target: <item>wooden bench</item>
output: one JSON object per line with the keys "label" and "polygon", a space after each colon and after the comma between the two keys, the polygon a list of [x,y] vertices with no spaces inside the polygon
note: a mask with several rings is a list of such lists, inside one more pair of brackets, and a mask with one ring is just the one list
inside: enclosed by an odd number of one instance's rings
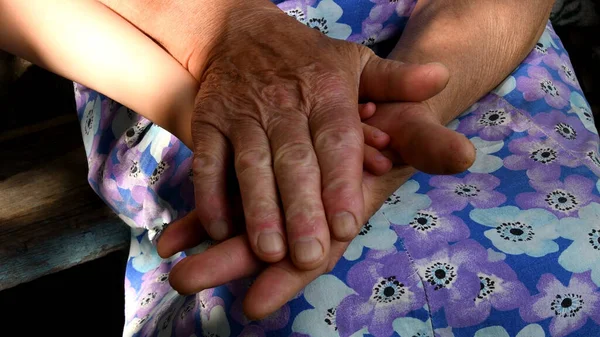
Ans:
{"label": "wooden bench", "polygon": [[122,222],[95,194],[87,183],[87,164],[74,105],[72,83],[36,67],[30,66],[4,53],[0,58],[3,64],[0,74],[4,81],[0,85],[0,169],[0,291],[105,255],[116,250],[127,249],[130,237],[129,230]]}

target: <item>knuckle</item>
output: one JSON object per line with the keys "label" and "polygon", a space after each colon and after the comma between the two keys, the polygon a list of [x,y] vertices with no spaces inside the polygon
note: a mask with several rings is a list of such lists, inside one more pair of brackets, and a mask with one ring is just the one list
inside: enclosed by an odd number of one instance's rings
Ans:
{"label": "knuckle", "polygon": [[341,99],[347,94],[347,90],[340,90],[340,88],[349,88],[349,82],[348,75],[343,69],[328,69],[330,70],[320,72],[314,75],[314,80],[315,86],[318,90],[320,99],[318,100],[330,102],[331,99],[337,97]]}
{"label": "knuckle", "polygon": [[[335,198],[339,201],[342,201],[355,193],[356,193],[356,184],[346,179],[337,179],[332,182],[328,183],[324,183],[323,190],[323,198]],[[341,198],[343,200],[338,200]]]}
{"label": "knuckle", "polygon": [[261,200],[255,200],[246,208],[245,215],[246,216],[248,225],[255,226],[257,230],[268,227],[273,227],[278,225],[281,221],[281,216],[279,208],[277,203],[272,200],[265,199]]}
{"label": "knuckle", "polygon": [[246,171],[257,168],[261,169],[267,167],[271,166],[271,154],[269,149],[257,148],[248,149],[240,150],[236,157],[235,164],[236,170],[239,175],[243,175]]}
{"label": "knuckle", "polygon": [[278,167],[282,168],[297,167],[308,168],[306,167],[316,166],[316,156],[313,148],[311,144],[302,142],[298,142],[294,143],[288,143],[281,146],[275,154],[274,162],[277,169]]}
{"label": "knuckle", "polygon": [[315,144],[317,151],[325,155],[327,155],[332,152],[337,152],[346,154],[350,156],[353,154],[359,154],[361,150],[364,139],[362,129],[349,126],[336,126],[327,128],[316,133],[315,138]]}
{"label": "knuckle", "polygon": [[211,153],[205,152],[201,152],[196,154],[193,161],[192,170],[194,178],[212,177],[216,176],[220,174],[223,168],[223,164],[221,158]]}
{"label": "knuckle", "polygon": [[302,205],[302,207],[286,209],[286,224],[288,224],[287,228],[289,235],[301,237],[314,235],[319,227],[323,228],[327,226],[323,216],[323,209],[315,205]]}
{"label": "knuckle", "polygon": [[298,89],[302,81],[299,79],[293,83],[289,80],[271,81],[273,82],[260,87],[259,92],[260,102],[269,102],[269,105],[278,109],[293,110],[301,110],[298,108],[306,105],[302,94],[302,90]]}

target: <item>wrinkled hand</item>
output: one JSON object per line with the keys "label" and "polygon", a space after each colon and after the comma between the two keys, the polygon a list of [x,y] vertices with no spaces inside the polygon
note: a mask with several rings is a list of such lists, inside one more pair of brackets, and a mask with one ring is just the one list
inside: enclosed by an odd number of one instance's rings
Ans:
{"label": "wrinkled hand", "polygon": [[[194,156],[193,166],[197,216],[212,238],[221,241],[234,232],[230,194],[239,188],[250,249],[263,261],[276,262],[283,258],[289,245],[291,261],[299,269],[324,271],[329,261],[331,234],[336,241],[348,241],[356,235],[367,216],[362,182],[363,156],[363,133],[357,112],[359,100],[380,101],[421,101],[439,91],[447,81],[447,69],[437,64],[417,66],[379,58],[366,47],[329,38],[289,17],[274,6],[268,9],[235,12],[235,20],[221,34],[219,42],[208,53],[208,61],[202,71],[201,83],[192,124],[192,133]],[[239,186],[226,178],[232,162]]]}
{"label": "wrinkled hand", "polygon": [[[317,269],[307,271],[296,268],[289,258],[277,263],[266,266],[253,254],[251,245],[247,235],[241,235],[215,245],[203,253],[185,258],[172,269],[170,276],[170,281],[173,288],[184,294],[194,293],[204,289],[214,287],[236,279],[253,275],[262,270],[248,292],[244,301],[244,311],[249,318],[260,319],[272,313],[292,298],[309,283],[322,274],[331,270],[343,254],[349,243],[332,239],[330,253],[326,264]],[[391,135],[391,147],[394,152],[387,155],[416,163],[426,169],[443,172],[458,169],[465,169],[474,161],[475,153],[473,146],[465,137],[442,126],[441,117],[429,108],[426,103],[396,103],[394,104],[377,104],[377,111],[368,123]],[[365,217],[359,220],[364,224],[368,219],[398,187],[402,185],[416,170],[410,168],[395,168],[384,176],[377,177],[365,172],[362,178],[362,187],[365,212]],[[167,257],[179,251],[193,247],[207,238],[206,233],[198,222],[196,213],[192,212],[166,229],[158,243],[158,251],[161,257]]]}

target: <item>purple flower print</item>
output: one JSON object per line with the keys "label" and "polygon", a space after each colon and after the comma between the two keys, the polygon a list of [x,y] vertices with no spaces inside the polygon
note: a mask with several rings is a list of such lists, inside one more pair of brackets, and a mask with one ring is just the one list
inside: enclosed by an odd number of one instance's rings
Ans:
{"label": "purple flower print", "polygon": [[544,32],[532,50],[523,63],[536,66],[550,55],[556,54],[556,51],[551,46],[557,47],[548,32]]}
{"label": "purple flower print", "polygon": [[564,182],[559,180],[550,180],[546,179],[542,176],[540,180],[530,180],[530,186],[534,188],[537,192],[527,192],[518,194],[515,198],[516,203],[521,209],[544,208],[555,214],[560,219],[566,217],[572,217],[578,214],[579,209],[587,205],[591,202],[600,202],[600,198],[592,193],[595,186],[593,181],[579,175],[570,175],[564,179]]}
{"label": "purple flower print", "polygon": [[142,277],[142,281],[140,290],[138,294],[137,301],[138,305],[137,314],[138,317],[143,317],[144,315],[149,314],[156,305],[168,292],[173,290],[170,285],[168,280],[170,271],[173,265],[171,262],[162,262],[157,268],[146,273]]}
{"label": "purple flower print", "polygon": [[527,129],[529,123],[523,112],[517,109],[511,105],[503,98],[493,94],[490,94],[482,99],[475,109],[465,118],[461,121],[456,131],[467,136],[477,135],[484,140],[491,141],[504,140],[506,137],[514,132],[521,132]]}
{"label": "purple flower print", "polygon": [[597,141],[593,141],[595,142],[590,142],[587,146],[588,149],[585,154],[585,162],[587,166],[599,176],[600,176],[600,152],[599,150]]}
{"label": "purple flower print", "polygon": [[[461,300],[451,300],[446,305],[446,317],[449,325],[453,327],[459,327],[475,325],[484,322],[489,316],[492,308],[502,311],[512,310],[520,307],[524,298],[528,298],[529,294],[528,289],[519,281],[515,272],[503,261],[491,263],[486,261],[479,261],[479,263],[464,264],[464,269],[474,273],[480,280],[479,292],[475,298],[464,298]],[[473,245],[471,256],[475,254],[484,254],[483,246],[477,247]]]}
{"label": "purple flower print", "polygon": [[358,43],[363,45],[370,46],[378,42],[386,40],[392,36],[397,30],[395,26],[389,25],[384,28],[381,23],[373,23],[367,21],[363,23],[361,33],[352,35],[348,39],[348,41]]}
{"label": "purple flower print", "polygon": [[538,294],[530,298],[525,305],[520,308],[520,314],[524,321],[529,322],[538,322],[552,317],[549,328],[551,336],[556,337],[561,337],[566,336],[578,330],[585,325],[589,317],[598,324],[600,324],[600,294],[597,287],[590,279],[590,273],[586,272],[572,275],[568,286],[564,286],[553,274],[545,274],[541,276],[537,284]]}
{"label": "purple flower print", "polygon": [[432,208],[421,210],[416,212],[412,221],[406,225],[393,225],[392,227],[400,238],[403,238],[403,245],[413,258],[420,258],[429,255],[441,245],[451,242],[456,242],[468,238],[470,234],[469,228],[459,217],[452,215],[450,209],[439,210]]}
{"label": "purple flower print", "polygon": [[196,300],[198,303],[202,314],[210,318],[210,314],[213,308],[220,306],[223,307],[224,303],[223,299],[214,295],[215,288],[206,289],[196,294]]}
{"label": "purple flower print", "polygon": [[126,190],[131,189],[136,186],[144,187],[148,185],[147,178],[142,170],[141,164],[139,161],[142,155],[137,148],[118,147],[118,150],[116,154],[117,162],[108,161],[107,164],[106,173],[108,173],[108,177],[113,177],[118,187]]}
{"label": "purple flower print", "polygon": [[425,295],[420,285],[419,279],[410,263],[408,255],[404,252],[388,254],[377,258],[374,254],[370,255],[364,260],[353,266],[347,274],[347,285],[357,293],[344,298],[337,309],[336,322],[340,336],[347,337],[366,327],[369,333],[376,337],[391,336],[394,332],[392,324],[395,318],[402,317],[411,311],[422,307],[425,303]]}
{"label": "purple flower print", "polygon": [[281,3],[277,5],[280,9],[290,16],[294,18],[298,21],[302,23],[306,23],[307,17],[307,11],[308,7],[313,5],[317,0],[289,0]]}
{"label": "purple flower print", "polygon": [[580,151],[585,148],[585,144],[592,140],[597,139],[597,135],[587,130],[580,119],[576,116],[569,115],[557,110],[546,113],[539,113],[533,117],[533,122],[536,126],[529,129],[529,134],[533,136],[542,137],[547,136],[554,139],[555,141],[567,150]]}
{"label": "purple flower print", "polygon": [[194,190],[192,178],[192,156],[187,158],[177,166],[177,169],[169,181],[169,186],[174,187],[179,186],[180,191],[180,195],[184,201],[192,201],[193,203]]}
{"label": "purple flower print", "polygon": [[265,337],[266,335],[264,330],[262,327],[255,325],[247,325],[242,331],[239,336],[242,337]]}
{"label": "purple flower print", "polygon": [[376,5],[372,8],[367,20],[372,22],[381,23],[385,22],[392,16],[394,12],[400,17],[405,17],[409,16],[413,9],[416,3],[411,0],[399,0],[395,1],[385,0],[370,0]]}
{"label": "purple flower print", "polygon": [[545,175],[551,180],[556,179],[560,176],[561,170],[561,166],[571,167],[575,167],[579,165],[578,160],[560,146],[551,138],[542,139],[531,136],[525,137],[512,140],[509,144],[509,149],[513,154],[504,159],[504,166],[511,170],[527,170],[527,176],[531,179]]}
{"label": "purple flower print", "polygon": [[104,98],[101,103],[101,113],[102,117],[101,117],[99,126],[100,130],[106,130],[111,128],[114,110],[117,103],[109,98]]}
{"label": "purple flower print", "polygon": [[181,308],[177,311],[175,316],[173,318],[173,322],[175,326],[176,336],[191,336],[195,332],[196,322],[196,317],[198,313],[199,309],[199,302],[197,299],[197,295],[191,295],[186,297],[185,301]]}
{"label": "purple flower print", "polygon": [[83,109],[87,103],[89,97],[90,89],[80,84],[76,83],[74,83],[74,91],[76,107],[77,110]]}
{"label": "purple flower print", "polygon": [[132,320],[136,313],[137,308],[137,304],[135,300],[137,296],[137,291],[132,286],[129,278],[125,275],[124,287],[125,301],[125,318],[126,324]]}
{"label": "purple flower print", "polygon": [[463,178],[459,178],[454,176],[433,176],[428,183],[435,188],[426,194],[431,198],[433,204],[443,211],[459,211],[465,208],[469,204],[476,208],[490,208],[499,206],[507,200],[504,194],[493,190],[500,185],[500,180],[492,175],[486,174],[470,173]]}
{"label": "purple flower print", "polygon": [[[231,317],[240,324],[244,325],[248,325],[251,321],[244,315],[242,302],[252,282],[251,279],[235,280],[227,284],[227,287],[235,298],[230,310]],[[280,329],[286,326],[290,317],[290,309],[288,304],[285,305],[265,319],[255,322],[265,331],[271,331]]]}
{"label": "purple flower print", "polygon": [[151,240],[163,230],[165,225],[177,218],[177,213],[171,206],[171,205],[156,195],[155,192],[146,187],[136,187],[130,192],[135,202],[131,200],[125,205],[127,210],[132,216],[133,221],[138,227],[142,227],[150,230],[149,237]]}
{"label": "purple flower print", "polygon": [[569,58],[566,53],[562,53],[560,56],[556,53],[551,53],[542,61],[553,69],[557,70],[562,81],[568,84],[577,89],[580,89],[577,79]]}
{"label": "purple flower print", "polygon": [[[453,302],[460,304],[466,301],[474,301],[480,293],[482,283],[475,271],[479,265],[486,262],[488,252],[478,243],[471,240],[465,240],[451,246],[444,244],[440,246],[438,250],[428,257],[414,260],[419,274],[424,283],[425,292],[428,296],[428,302],[431,314]],[[462,318],[459,313],[452,312],[445,310],[447,320],[465,326],[476,324],[475,317],[468,317]]]}
{"label": "purple flower print", "polygon": [[537,66],[532,66],[527,69],[528,77],[524,76],[517,77],[517,89],[521,91],[525,100],[530,101],[536,101],[543,98],[549,106],[559,109],[568,105],[570,91],[562,82],[555,80],[545,68]]}

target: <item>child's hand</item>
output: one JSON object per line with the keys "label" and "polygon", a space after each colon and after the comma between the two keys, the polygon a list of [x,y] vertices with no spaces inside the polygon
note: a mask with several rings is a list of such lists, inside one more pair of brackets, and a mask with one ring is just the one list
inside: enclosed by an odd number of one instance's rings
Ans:
{"label": "child's hand", "polygon": [[[388,147],[390,140],[390,136],[376,127],[363,123],[362,125],[365,145],[364,146],[364,168],[373,175],[379,176],[389,172],[393,165],[391,160],[384,156],[380,151]],[[359,113],[361,120],[366,120],[372,117],[376,111],[376,105],[373,103],[367,103],[359,106]]]}
{"label": "child's hand", "polygon": [[[389,146],[385,149],[380,146],[374,146],[372,138],[368,140],[365,130],[365,144],[376,147],[376,154],[385,153],[386,157],[391,158],[393,164],[411,166],[420,171],[431,174],[455,174],[467,170],[475,160],[475,149],[471,142],[463,135],[449,129],[445,127],[439,113],[435,111],[425,102],[405,102],[401,103],[389,103],[377,104],[377,112],[373,114],[375,107],[363,107],[362,110],[368,110],[371,117],[362,118],[365,124],[384,132],[390,137]],[[365,150],[365,166],[371,165],[376,161],[371,157],[367,158],[367,150]],[[378,172],[385,173],[381,164]]]}

